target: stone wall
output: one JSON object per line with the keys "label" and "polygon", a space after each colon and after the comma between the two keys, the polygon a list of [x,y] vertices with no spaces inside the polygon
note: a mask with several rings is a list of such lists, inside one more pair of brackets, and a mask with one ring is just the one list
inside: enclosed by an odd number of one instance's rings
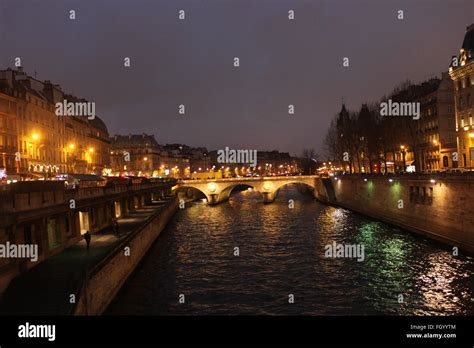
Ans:
{"label": "stone wall", "polygon": [[[122,215],[135,208],[133,202],[138,206],[144,202],[151,202],[151,196],[162,197],[166,194],[170,194],[176,181],[138,178],[131,179],[111,178],[106,186],[94,187],[78,187],[74,189],[67,189],[63,181],[23,181],[7,185],[0,185],[0,244],[10,243],[23,244],[37,244],[39,253],[37,262],[32,262],[28,259],[6,258],[0,259],[0,297],[14,278],[35,267],[48,258],[55,255],[82,240],[79,218],[79,212],[89,212],[89,224],[88,229],[90,233],[95,233],[111,225],[113,220],[115,209],[115,202],[120,203]],[[51,221],[51,228],[56,233],[48,233],[48,225]],[[75,201],[75,208],[71,208],[71,200]]]}
{"label": "stone wall", "polygon": [[[135,269],[148,250],[177,210],[178,198],[174,197],[170,202],[166,203],[159,213],[155,214],[139,229],[135,231],[129,236],[105,259],[86,275],[78,294],[77,299],[77,305],[72,314],[77,315],[99,315],[105,311],[127,279]],[[126,256],[126,247],[129,247],[130,256]]]}
{"label": "stone wall", "polygon": [[342,176],[330,179],[319,179],[326,182],[326,186],[330,181],[336,196],[331,200],[323,184],[319,185],[318,195],[323,196],[322,200],[395,225],[462,249],[474,252],[474,176],[465,174],[463,175],[436,175],[432,176],[424,175],[388,176],[354,175]]}

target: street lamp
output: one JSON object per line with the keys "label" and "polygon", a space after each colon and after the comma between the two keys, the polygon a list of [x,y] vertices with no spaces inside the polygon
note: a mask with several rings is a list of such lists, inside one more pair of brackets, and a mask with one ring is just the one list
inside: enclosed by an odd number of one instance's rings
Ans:
{"label": "street lamp", "polygon": [[406,159],[405,157],[406,153],[406,149],[404,145],[401,145],[400,147],[402,155],[403,165],[403,172],[407,171],[406,170]]}

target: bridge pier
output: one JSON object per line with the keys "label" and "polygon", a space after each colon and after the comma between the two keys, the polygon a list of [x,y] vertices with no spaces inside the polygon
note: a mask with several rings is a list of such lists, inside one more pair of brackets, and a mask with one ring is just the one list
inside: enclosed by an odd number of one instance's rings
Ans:
{"label": "bridge pier", "polygon": [[210,205],[215,205],[221,202],[219,199],[219,194],[208,194],[207,197],[209,206]]}
{"label": "bridge pier", "polygon": [[275,200],[276,195],[276,191],[272,192],[262,192],[263,198],[263,202],[266,203],[266,204],[271,203]]}

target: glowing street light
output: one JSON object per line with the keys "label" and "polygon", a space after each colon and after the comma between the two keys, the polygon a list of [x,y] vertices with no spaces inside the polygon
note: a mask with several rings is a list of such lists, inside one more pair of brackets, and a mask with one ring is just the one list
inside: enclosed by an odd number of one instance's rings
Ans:
{"label": "glowing street light", "polygon": [[69,147],[70,150],[74,150],[75,149],[75,145],[74,144],[70,144]]}
{"label": "glowing street light", "polygon": [[402,153],[403,165],[403,172],[407,171],[406,170],[406,157],[405,159],[406,154],[406,150],[404,145],[401,145],[400,148]]}
{"label": "glowing street light", "polygon": [[38,140],[39,138],[39,134],[37,133],[33,133],[32,136],[33,140]]}
{"label": "glowing street light", "polygon": [[209,191],[211,192],[215,192],[217,188],[216,184],[214,183],[209,183],[208,186]]}

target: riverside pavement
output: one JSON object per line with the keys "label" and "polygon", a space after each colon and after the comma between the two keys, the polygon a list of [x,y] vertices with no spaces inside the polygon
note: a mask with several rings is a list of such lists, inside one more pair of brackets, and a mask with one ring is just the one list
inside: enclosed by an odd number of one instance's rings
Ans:
{"label": "riverside pavement", "polygon": [[91,235],[90,251],[86,251],[86,243],[83,239],[74,245],[47,259],[13,280],[5,292],[0,303],[0,315],[68,315],[75,304],[70,304],[70,295],[75,293],[85,272],[91,269],[102,260],[128,235],[143,224],[150,216],[158,212],[166,201],[160,201],[137,209],[122,218],[118,219],[120,236],[114,235],[111,226]]}

